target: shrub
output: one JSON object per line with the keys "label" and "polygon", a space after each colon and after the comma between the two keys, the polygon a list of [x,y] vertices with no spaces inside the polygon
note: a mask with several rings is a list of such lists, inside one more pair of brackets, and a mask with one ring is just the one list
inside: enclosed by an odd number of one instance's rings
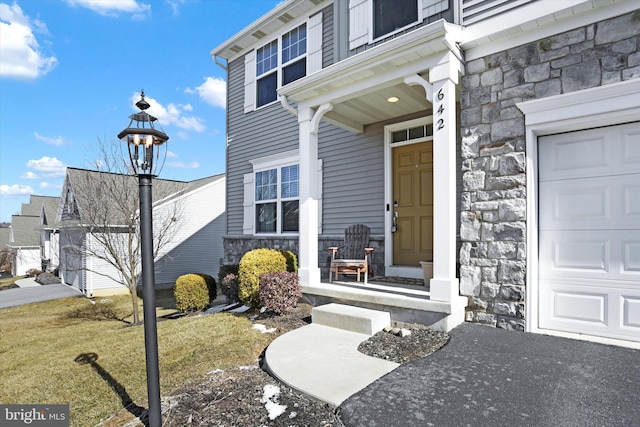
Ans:
{"label": "shrub", "polygon": [[217,285],[215,279],[210,275],[202,273],[196,273],[196,274],[204,279],[207,286],[207,288],[209,292],[209,301],[212,301],[216,299],[217,295]]}
{"label": "shrub", "polygon": [[235,303],[240,302],[238,295],[238,275],[231,273],[228,274],[222,279],[221,284],[222,291],[226,298],[229,303]]}
{"label": "shrub", "polygon": [[237,276],[239,272],[239,264],[228,264],[226,265],[221,265],[218,274],[218,283],[222,283],[223,280],[227,275],[232,274]]}
{"label": "shrub", "polygon": [[260,280],[259,291],[260,299],[264,307],[270,309],[279,314],[285,313],[293,309],[302,295],[302,291],[297,273],[289,272],[279,272],[277,273],[267,273],[262,275]]}
{"label": "shrub", "polygon": [[181,312],[185,312],[197,310],[201,310],[209,304],[210,298],[206,282],[204,278],[197,274],[186,274],[177,279],[174,291],[174,296],[176,304],[176,308]]}
{"label": "shrub", "polygon": [[243,303],[254,308],[260,307],[259,283],[261,275],[266,273],[283,272],[287,271],[287,265],[285,257],[280,250],[260,248],[262,249],[255,249],[244,254],[239,264],[238,285],[238,296]]}
{"label": "shrub", "polygon": [[26,277],[35,277],[43,273],[43,271],[39,269],[35,268],[33,268],[26,271]]}
{"label": "shrub", "polygon": [[285,257],[287,265],[287,270],[285,271],[296,273],[298,272],[298,264],[297,257],[294,252],[282,250],[281,252]]}

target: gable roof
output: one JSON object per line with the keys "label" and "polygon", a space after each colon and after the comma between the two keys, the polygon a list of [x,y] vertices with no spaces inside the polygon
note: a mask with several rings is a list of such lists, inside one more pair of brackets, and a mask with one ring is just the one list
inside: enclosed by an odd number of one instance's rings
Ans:
{"label": "gable roof", "polygon": [[0,227],[0,250],[4,249],[9,243],[10,233],[10,228],[6,227]]}
{"label": "gable roof", "polygon": [[38,228],[39,228],[39,216],[18,215],[12,215],[10,238],[9,246],[16,247],[23,247],[30,246],[37,247],[40,245]]}
{"label": "gable roof", "polygon": [[[127,222],[122,209],[115,208],[108,209],[116,203],[124,203],[132,213],[138,210],[138,180],[135,176],[122,174],[74,168],[69,167],[58,207],[56,221],[67,224],[89,222],[91,221],[83,213],[91,212],[92,206],[97,203],[105,206],[100,222],[104,225],[123,225]],[[166,202],[222,178],[225,174],[220,174],[188,182],[174,180],[154,179],[152,185],[152,197],[155,205]],[[119,196],[117,201],[113,191],[100,191],[104,188],[116,189]]]}

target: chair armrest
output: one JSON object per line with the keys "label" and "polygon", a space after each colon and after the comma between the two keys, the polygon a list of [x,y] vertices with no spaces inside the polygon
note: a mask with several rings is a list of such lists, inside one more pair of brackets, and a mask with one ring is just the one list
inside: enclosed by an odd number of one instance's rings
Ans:
{"label": "chair armrest", "polygon": [[331,253],[332,257],[332,259],[335,259],[335,257],[340,248],[337,247],[330,247],[325,250],[330,253]]}
{"label": "chair armrest", "polygon": [[365,248],[365,250],[364,248],[365,252],[367,255],[373,252],[374,250],[374,248]]}

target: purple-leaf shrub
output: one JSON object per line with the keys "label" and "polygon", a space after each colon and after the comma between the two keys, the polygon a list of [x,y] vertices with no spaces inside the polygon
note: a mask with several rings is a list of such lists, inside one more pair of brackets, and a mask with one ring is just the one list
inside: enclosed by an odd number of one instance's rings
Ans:
{"label": "purple-leaf shrub", "polygon": [[274,273],[267,273],[260,276],[259,292],[260,300],[263,306],[279,314],[285,313],[293,309],[302,295],[302,289],[300,285],[298,275],[292,272],[278,272]]}
{"label": "purple-leaf shrub", "polygon": [[227,275],[222,279],[221,284],[222,291],[226,298],[229,303],[236,303],[241,301],[238,295],[238,276],[232,273]]}

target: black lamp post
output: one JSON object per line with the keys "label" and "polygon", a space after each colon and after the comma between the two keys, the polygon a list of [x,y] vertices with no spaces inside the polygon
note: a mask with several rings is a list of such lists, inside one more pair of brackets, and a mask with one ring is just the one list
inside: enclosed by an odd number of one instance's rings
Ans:
{"label": "black lamp post", "polygon": [[141,99],[135,104],[141,111],[130,116],[131,120],[129,126],[118,134],[118,138],[127,144],[134,175],[138,175],[139,183],[139,196],[142,274],[144,323],[148,399],[149,403],[149,427],[162,427],[159,375],[158,348],[155,302],[155,288],[152,221],[152,180],[156,172],[154,168],[154,157],[158,157],[161,145],[170,138],[160,129],[154,127],[157,118],[145,112],[151,106],[144,98],[144,90],[142,90]]}

